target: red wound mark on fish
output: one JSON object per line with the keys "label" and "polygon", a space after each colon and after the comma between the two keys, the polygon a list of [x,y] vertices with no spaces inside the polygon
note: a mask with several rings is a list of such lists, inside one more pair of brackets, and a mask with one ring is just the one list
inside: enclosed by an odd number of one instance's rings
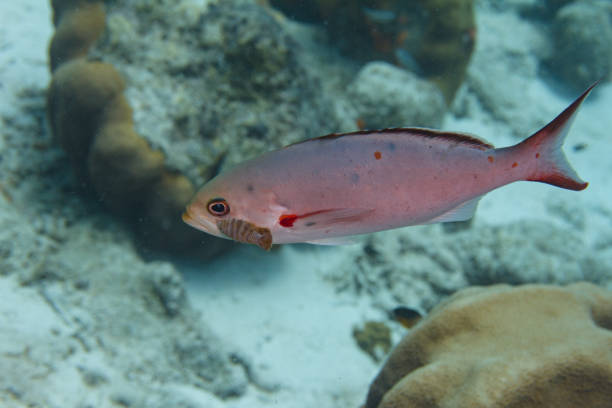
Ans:
{"label": "red wound mark on fish", "polygon": [[517,161],[516,163],[515,161],[512,165],[512,168],[516,168],[518,165]]}
{"label": "red wound mark on fish", "polygon": [[494,161],[494,160],[493,156],[488,156],[487,158],[490,163],[493,163]]}
{"label": "red wound mark on fish", "polygon": [[540,153],[536,153],[535,156],[536,160],[537,159],[540,157]]}
{"label": "red wound mark on fish", "polygon": [[376,160],[380,160],[382,157],[382,155],[380,151],[375,151],[374,154],[374,156]]}
{"label": "red wound mark on fish", "polygon": [[298,216],[294,214],[284,214],[279,217],[279,224],[284,227],[289,228],[289,227],[293,227],[294,222],[297,220]]}

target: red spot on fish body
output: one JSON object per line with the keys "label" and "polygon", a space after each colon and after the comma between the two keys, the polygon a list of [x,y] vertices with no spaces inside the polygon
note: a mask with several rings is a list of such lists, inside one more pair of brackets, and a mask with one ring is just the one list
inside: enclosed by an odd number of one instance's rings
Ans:
{"label": "red spot on fish body", "polygon": [[279,223],[281,226],[289,228],[289,227],[293,227],[294,222],[297,220],[298,216],[294,214],[284,214],[279,217]]}
{"label": "red spot on fish body", "polygon": [[540,153],[536,153],[535,156],[536,159],[540,157]]}
{"label": "red spot on fish body", "polygon": [[493,156],[488,156],[487,158],[490,163],[493,163],[494,161],[494,160]]}
{"label": "red spot on fish body", "polygon": [[380,160],[382,157],[382,156],[381,152],[377,151],[375,151],[374,154],[374,156],[376,160]]}
{"label": "red spot on fish body", "polygon": [[512,165],[512,168],[516,168],[518,165],[517,161],[516,163],[515,161]]}

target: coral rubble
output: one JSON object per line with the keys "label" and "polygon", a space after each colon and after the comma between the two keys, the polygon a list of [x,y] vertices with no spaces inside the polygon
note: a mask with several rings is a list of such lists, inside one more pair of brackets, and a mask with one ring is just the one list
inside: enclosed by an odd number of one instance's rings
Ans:
{"label": "coral rubble", "polygon": [[354,327],[352,333],[357,345],[375,361],[379,361],[382,357],[388,353],[391,347],[391,332],[388,326],[384,322],[372,321],[366,321],[362,327]]}
{"label": "coral rubble", "polygon": [[[51,191],[55,206],[65,205],[71,214],[61,215],[55,209],[41,204],[37,215],[29,217],[20,204],[0,197],[0,287],[3,301],[0,306],[3,334],[0,338],[0,403],[3,407],[93,405],[102,407],[129,406],[139,407],[194,406],[194,397],[177,391],[177,387],[187,387],[221,398],[235,397],[244,394],[249,384],[252,370],[241,353],[216,336],[189,303],[181,275],[171,264],[163,262],[144,262],[139,258],[128,234],[101,214],[85,215],[75,202]],[[48,172],[32,184],[57,181],[57,174]],[[42,220],[65,221],[57,224],[41,225]],[[19,136],[30,138],[39,136],[28,132]]]}
{"label": "coral rubble", "polygon": [[185,175],[196,185],[201,185],[218,172],[261,153],[301,140],[336,131],[338,123],[330,96],[322,93],[320,83],[308,73],[299,57],[301,48],[284,26],[264,8],[255,4],[232,0],[211,3],[204,7],[185,0],[174,2],[133,0],[109,5],[107,30],[91,53],[111,63],[125,74],[129,85],[126,95],[135,111],[136,127],[139,133],[164,153],[167,165]]}
{"label": "coral rubble", "polygon": [[[581,233],[571,229],[559,227],[549,222],[521,221],[503,225],[481,225],[449,233],[441,225],[413,227],[370,236],[362,247],[354,248],[354,259],[344,267],[330,272],[326,277],[340,292],[348,291],[370,297],[374,303],[387,311],[399,304],[428,309],[446,296],[462,288],[472,285],[543,283],[566,284],[579,281],[588,281],[604,285],[612,285],[612,279],[609,275],[612,265],[612,252],[609,248],[597,249],[586,242]],[[530,242],[526,246],[526,236]]]}
{"label": "coral rubble", "polygon": [[519,407],[526,408],[547,406],[565,408],[584,406],[604,408],[612,406],[612,292],[583,282],[563,288],[543,285],[531,285],[515,288],[505,285],[498,285],[487,288],[473,287],[460,291],[439,305],[399,343],[370,387],[365,408],[470,407]]}

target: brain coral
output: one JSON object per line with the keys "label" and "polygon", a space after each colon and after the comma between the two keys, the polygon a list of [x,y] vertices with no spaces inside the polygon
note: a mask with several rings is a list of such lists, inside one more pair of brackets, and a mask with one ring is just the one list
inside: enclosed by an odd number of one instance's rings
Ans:
{"label": "brain coral", "polygon": [[452,407],[522,407],[612,407],[612,292],[587,283],[579,283],[564,287],[542,285],[473,287],[458,292],[439,305],[399,343],[370,387],[365,408]]}

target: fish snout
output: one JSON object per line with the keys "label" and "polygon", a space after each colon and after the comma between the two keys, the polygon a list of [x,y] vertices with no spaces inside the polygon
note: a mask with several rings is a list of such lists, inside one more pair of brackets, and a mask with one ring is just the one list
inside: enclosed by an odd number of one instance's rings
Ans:
{"label": "fish snout", "polygon": [[181,219],[182,217],[183,222],[193,227],[195,227],[195,221],[193,217],[191,215],[189,211],[189,208],[187,208],[182,214]]}
{"label": "fish snout", "polygon": [[214,222],[210,220],[205,216],[199,216],[198,213],[197,208],[194,209],[190,204],[183,213],[181,217],[184,222],[194,228],[218,237],[226,238],[218,229]]}

